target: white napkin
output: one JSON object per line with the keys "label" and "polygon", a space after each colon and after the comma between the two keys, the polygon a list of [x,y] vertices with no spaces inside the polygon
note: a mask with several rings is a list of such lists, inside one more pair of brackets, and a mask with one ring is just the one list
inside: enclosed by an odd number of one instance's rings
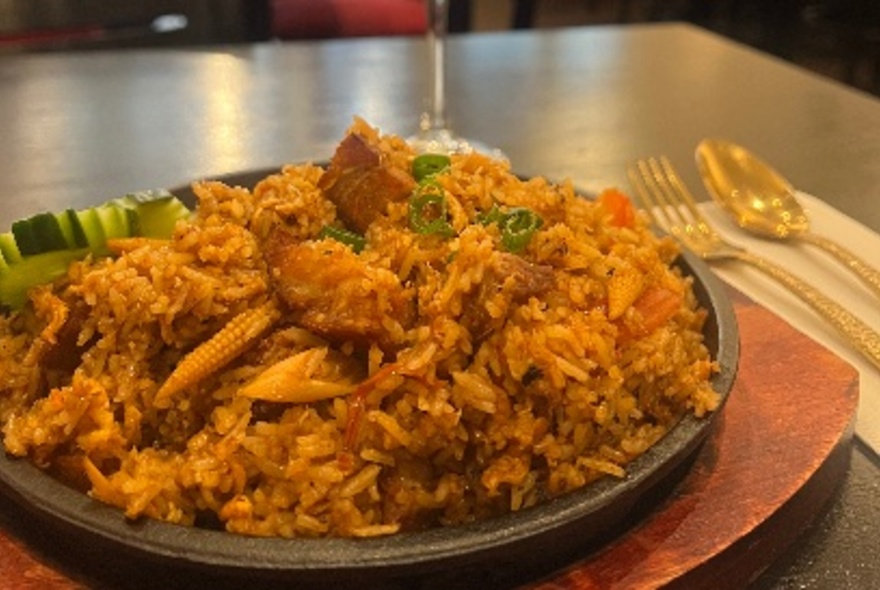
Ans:
{"label": "white napkin", "polygon": [[[876,452],[880,454],[880,371],[858,353],[809,307],[777,283],[749,265],[732,261],[712,266],[720,277],[787,321],[794,327],[831,350],[858,369],[860,380],[860,398],[856,428],[856,435]],[[880,333],[880,301],[849,271],[822,250],[798,241],[782,242],[753,237],[737,227],[715,203],[700,203],[701,210],[721,234],[737,244],[778,264],[825,293]],[[880,267],[880,235],[874,232],[815,197],[799,191],[798,198],[805,207],[813,232],[831,239],[856,253],[872,266]]]}

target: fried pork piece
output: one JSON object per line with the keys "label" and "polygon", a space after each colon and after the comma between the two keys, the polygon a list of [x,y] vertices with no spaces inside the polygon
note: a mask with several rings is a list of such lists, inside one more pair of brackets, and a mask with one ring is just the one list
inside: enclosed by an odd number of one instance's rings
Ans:
{"label": "fried pork piece", "polygon": [[550,266],[534,264],[517,255],[496,251],[492,255],[487,274],[476,293],[474,299],[465,311],[462,322],[478,340],[498,328],[503,321],[504,313],[490,313],[489,308],[499,310],[505,301],[518,304],[527,302],[530,297],[542,295],[555,287],[554,271]]}
{"label": "fried pork piece", "polygon": [[546,292],[555,285],[555,278],[552,266],[534,264],[517,255],[501,252],[494,252],[493,259],[491,281],[495,283],[497,288],[499,283],[510,281],[511,297],[514,301],[520,303],[526,301],[532,296],[536,296]]}
{"label": "fried pork piece", "polygon": [[375,340],[386,350],[393,349],[400,340],[404,329],[412,322],[414,311],[411,292],[406,289],[394,273],[386,269],[371,266],[364,262],[349,247],[332,240],[298,242],[284,230],[276,230],[266,244],[265,257],[281,297],[294,313],[298,324],[333,342],[350,341],[366,345]]}
{"label": "fried pork piece", "polygon": [[337,214],[349,229],[363,233],[374,220],[385,213],[388,203],[407,199],[415,186],[415,181],[408,173],[384,162],[380,151],[368,143],[366,139],[356,134],[350,134],[339,145],[325,174],[321,177],[318,186],[335,205],[337,209]]}

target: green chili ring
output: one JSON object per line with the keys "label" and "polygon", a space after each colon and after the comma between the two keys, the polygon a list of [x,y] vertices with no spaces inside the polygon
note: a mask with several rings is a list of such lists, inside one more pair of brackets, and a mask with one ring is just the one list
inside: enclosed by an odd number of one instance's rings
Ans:
{"label": "green chili ring", "polygon": [[502,224],[505,218],[505,213],[503,213],[497,204],[493,204],[491,209],[487,212],[483,213],[477,213],[476,220],[480,225],[487,226],[496,223],[500,225]]}
{"label": "green chili ring", "polygon": [[451,160],[448,155],[442,154],[425,153],[415,157],[412,164],[412,170],[413,176],[417,182],[419,182],[444,170],[450,166]]}
{"label": "green chili ring", "polygon": [[528,209],[523,207],[515,207],[508,211],[504,218],[500,223],[502,235],[502,243],[507,251],[517,253],[525,249],[532,237],[542,225],[543,221],[540,216]]}
{"label": "green chili ring", "polygon": [[447,204],[443,187],[430,178],[423,181],[411,196],[409,201],[408,218],[410,228],[417,233],[426,235],[437,234],[447,237],[452,237],[455,233],[454,228],[447,222]]}
{"label": "green chili ring", "polygon": [[363,236],[345,229],[328,225],[325,225],[320,231],[318,235],[319,239],[331,238],[350,247],[356,253],[360,253],[366,245],[366,240]]}

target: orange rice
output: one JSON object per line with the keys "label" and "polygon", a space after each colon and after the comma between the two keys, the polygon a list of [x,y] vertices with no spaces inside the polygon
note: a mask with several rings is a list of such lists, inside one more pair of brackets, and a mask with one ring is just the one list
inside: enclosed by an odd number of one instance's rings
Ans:
{"label": "orange rice", "polygon": [[[25,458],[101,501],[120,507],[128,518],[148,517],[188,525],[218,526],[239,534],[289,537],[372,536],[488,518],[533,505],[606,476],[624,477],[627,464],[656,442],[688,411],[701,417],[719,404],[708,380],[716,368],[701,338],[706,312],[698,308],[690,283],[672,264],[678,252],[672,240],[656,237],[616,190],[590,201],[577,195],[570,184],[517,178],[506,163],[476,153],[452,157],[451,167],[436,177],[447,200],[452,236],[422,235],[409,228],[407,201],[393,202],[365,231],[366,246],[360,253],[319,234],[323,226],[338,223],[337,208],[318,185],[326,169],[310,164],[288,166],[249,189],[210,182],[194,184],[199,206],[168,241],[133,239],[113,243],[116,256],[74,263],[64,281],[32,290],[26,309],[0,317],[0,419],[7,453]],[[493,207],[526,207],[544,221],[521,253],[504,252],[498,226],[479,221]],[[351,130],[382,154],[384,164],[408,172],[415,154],[405,142],[356,120]],[[372,340],[309,329],[342,314],[356,326],[368,312]],[[295,251],[315,256],[311,263],[272,265],[277,228],[283,228]],[[293,310],[278,289],[288,283],[313,285],[308,306]],[[539,269],[545,285],[536,293],[522,295],[523,284]]]}

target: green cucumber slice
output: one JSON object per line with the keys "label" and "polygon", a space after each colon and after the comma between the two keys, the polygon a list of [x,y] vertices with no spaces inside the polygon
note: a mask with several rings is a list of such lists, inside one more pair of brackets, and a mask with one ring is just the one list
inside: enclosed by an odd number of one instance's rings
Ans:
{"label": "green cucumber slice", "polygon": [[12,264],[19,262],[22,258],[21,254],[16,244],[14,236],[11,232],[0,234],[0,252],[7,263]]}
{"label": "green cucumber slice", "polygon": [[61,250],[29,256],[14,264],[8,264],[0,272],[0,305],[12,309],[19,309],[26,303],[28,290],[35,286],[52,282],[65,274],[73,261],[84,258],[90,251],[86,248],[77,250]]}
{"label": "green cucumber slice", "polygon": [[123,237],[129,237],[133,235],[132,228],[132,221],[133,217],[130,210],[122,207],[114,203],[109,203],[95,208],[99,221],[104,232],[105,240]]}
{"label": "green cucumber slice", "polygon": [[137,235],[154,238],[167,238],[172,236],[178,220],[188,217],[190,213],[189,209],[177,197],[166,191],[152,191],[126,195],[123,199],[132,205],[137,213]]}
{"label": "green cucumber slice", "polygon": [[86,248],[89,244],[76,212],[72,209],[68,209],[55,215],[65,239],[68,249]]}
{"label": "green cucumber slice", "polygon": [[106,237],[99,217],[94,207],[80,211],[76,211],[76,216],[85,235],[88,247],[94,250],[105,247]]}
{"label": "green cucumber slice", "polygon": [[128,194],[98,206],[79,211],[69,209],[59,213],[41,213],[14,223],[10,231],[0,235],[0,307],[15,309],[21,307],[27,300],[27,290],[33,286],[49,282],[64,274],[72,261],[83,258],[88,255],[103,256],[111,254],[106,244],[109,239],[139,236],[164,239],[172,236],[177,221],[190,215],[189,209],[171,193],[162,189]]}
{"label": "green cucumber slice", "polygon": [[19,251],[22,256],[29,256],[51,251],[69,249],[57,218],[51,213],[40,213],[30,218],[17,221],[12,225],[12,232]]}

